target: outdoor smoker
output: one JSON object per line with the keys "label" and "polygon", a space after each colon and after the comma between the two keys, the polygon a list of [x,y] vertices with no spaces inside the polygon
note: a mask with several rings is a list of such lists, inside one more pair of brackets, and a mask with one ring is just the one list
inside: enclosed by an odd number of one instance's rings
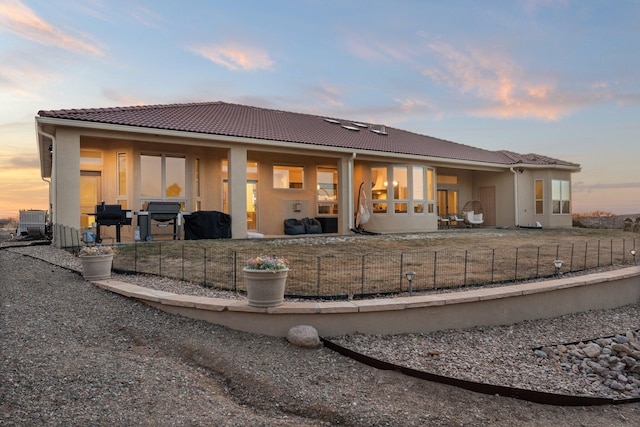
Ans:
{"label": "outdoor smoker", "polygon": [[[138,225],[140,228],[140,240],[152,241],[154,236],[172,236],[174,240],[180,240],[180,235],[181,217],[180,213],[181,205],[179,202],[156,202],[152,201],[147,203],[146,210],[138,212]],[[166,227],[173,224],[173,233],[155,234],[151,232],[151,228],[154,224],[158,227]]]}
{"label": "outdoor smoker", "polygon": [[122,225],[131,225],[132,221],[131,210],[123,210],[120,205],[108,205],[103,202],[100,204],[96,205],[95,215],[96,229],[96,243],[101,243],[102,239],[101,240],[100,226],[116,226],[116,241],[121,242],[121,233],[120,229]]}

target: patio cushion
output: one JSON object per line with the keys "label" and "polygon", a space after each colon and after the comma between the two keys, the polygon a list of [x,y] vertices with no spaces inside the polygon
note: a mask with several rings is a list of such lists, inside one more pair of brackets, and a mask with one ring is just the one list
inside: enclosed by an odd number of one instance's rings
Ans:
{"label": "patio cushion", "polygon": [[304,218],[302,221],[305,227],[305,232],[308,234],[321,234],[322,232],[322,227],[320,221],[314,218]]}
{"label": "patio cushion", "polygon": [[284,219],[284,231],[286,235],[294,235],[305,234],[306,230],[304,225],[301,220],[294,218]]}

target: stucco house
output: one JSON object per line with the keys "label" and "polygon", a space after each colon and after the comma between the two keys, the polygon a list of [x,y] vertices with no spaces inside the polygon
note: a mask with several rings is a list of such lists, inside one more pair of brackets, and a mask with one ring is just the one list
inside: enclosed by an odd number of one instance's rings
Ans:
{"label": "stucco house", "polygon": [[[92,224],[96,204],[103,202],[132,211],[133,223],[122,227],[122,241],[133,241],[137,217],[153,201],[178,202],[183,212],[218,211],[230,214],[232,238],[246,238],[249,234],[283,235],[285,219],[319,218],[326,232],[348,235],[363,220],[354,214],[363,207],[369,217],[363,227],[372,232],[421,232],[438,229],[438,217],[460,216],[466,201],[479,200],[483,208],[483,226],[520,226],[571,227],[571,175],[580,171],[580,165],[536,154],[520,154],[508,151],[490,151],[390,127],[385,125],[218,102],[202,103],[40,111],[35,119],[42,178],[50,182],[50,208],[52,224],[80,230]],[[116,227],[107,227],[102,233],[113,237]]]}

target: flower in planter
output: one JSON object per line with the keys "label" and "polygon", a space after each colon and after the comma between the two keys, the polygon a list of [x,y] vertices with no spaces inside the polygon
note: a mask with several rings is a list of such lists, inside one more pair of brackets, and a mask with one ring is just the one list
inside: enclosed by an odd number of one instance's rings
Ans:
{"label": "flower in planter", "polygon": [[82,247],[78,255],[81,257],[86,256],[93,256],[112,255],[116,253],[116,249],[111,246],[94,245],[92,246],[86,246]]}
{"label": "flower in planter", "polygon": [[288,269],[289,265],[288,261],[285,257],[271,256],[262,255],[257,257],[248,259],[245,268],[251,270],[258,270],[273,271],[284,270]]}

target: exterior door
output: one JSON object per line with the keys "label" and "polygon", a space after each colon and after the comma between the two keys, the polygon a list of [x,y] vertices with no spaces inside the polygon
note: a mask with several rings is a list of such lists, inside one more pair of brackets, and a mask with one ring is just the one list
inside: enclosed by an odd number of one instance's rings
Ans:
{"label": "exterior door", "polygon": [[496,226],[496,190],[494,186],[489,186],[487,187],[478,187],[478,199],[482,202],[484,209],[484,226]]}
{"label": "exterior door", "polygon": [[458,194],[457,190],[445,190],[439,189],[437,192],[437,207],[438,215],[445,217],[452,215],[456,215],[458,207]]}
{"label": "exterior door", "polygon": [[80,225],[82,229],[93,226],[91,225],[95,221],[95,217],[91,213],[95,212],[96,206],[102,199],[101,188],[101,172],[97,171],[81,171],[80,176]]}
{"label": "exterior door", "polygon": [[258,230],[257,193],[258,181],[247,181],[246,189],[246,193],[247,217],[247,230]]}

